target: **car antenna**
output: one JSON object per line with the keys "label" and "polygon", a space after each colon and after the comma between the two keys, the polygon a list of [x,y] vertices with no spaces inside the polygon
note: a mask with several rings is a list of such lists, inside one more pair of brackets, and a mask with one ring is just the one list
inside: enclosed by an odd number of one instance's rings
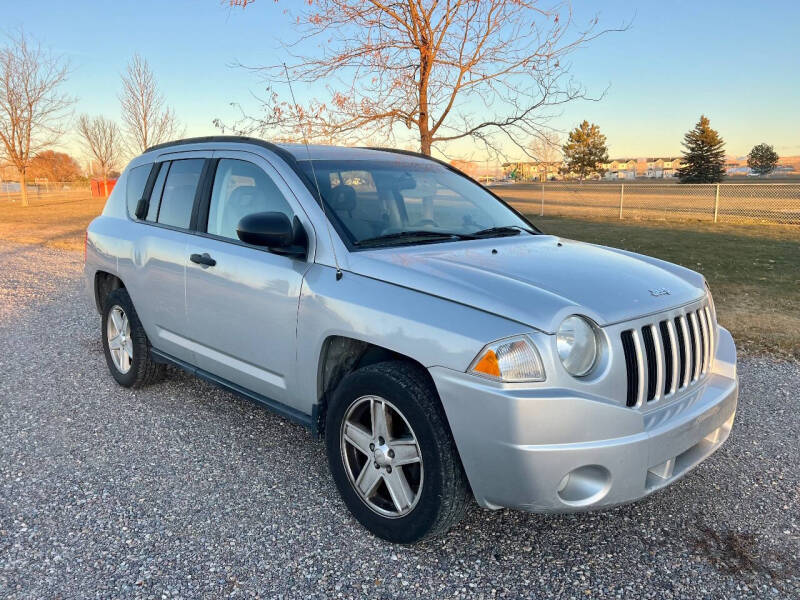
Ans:
{"label": "car antenna", "polygon": [[[322,197],[318,180],[316,174],[307,139],[305,128],[303,128],[303,142],[305,146],[311,170],[319,201],[326,223],[326,227],[331,246],[336,270],[336,281],[341,280],[343,276],[343,272],[339,264],[331,229],[330,221],[328,220],[325,208],[325,201]],[[283,64],[288,85],[294,106],[295,112],[299,113],[297,109],[297,104],[290,79],[286,63]]]}

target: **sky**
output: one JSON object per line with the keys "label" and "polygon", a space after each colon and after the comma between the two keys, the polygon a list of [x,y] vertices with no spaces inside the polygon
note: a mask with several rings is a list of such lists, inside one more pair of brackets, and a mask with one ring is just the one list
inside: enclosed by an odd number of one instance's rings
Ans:
{"label": "sky", "polygon": [[[575,21],[583,24],[598,15],[601,28],[631,23],[627,31],[605,35],[569,57],[571,73],[594,96],[604,95],[599,101],[576,101],[565,106],[549,125],[564,133],[584,119],[597,123],[607,138],[611,157],[666,156],[680,154],[682,136],[705,113],[726,141],[729,156],[744,156],[756,143],[771,143],[780,155],[800,155],[800,2],[786,0],[759,3],[702,0],[665,2],[573,1]],[[118,1],[113,3],[45,0],[6,3],[0,30],[6,34],[20,28],[71,62],[71,73],[64,90],[78,99],[74,113],[102,114],[119,119],[120,76],[131,56],[138,52],[150,62],[167,101],[185,123],[187,136],[219,134],[212,119],[233,120],[238,113],[230,104],[238,101],[253,113],[258,105],[252,97],[263,89],[257,75],[236,65],[278,64],[286,59],[278,41],[296,35],[285,9],[299,7],[302,1],[259,0],[245,10],[230,9],[218,0]],[[477,148],[463,142],[454,150],[464,158],[476,158]],[[77,141],[72,134],[62,141],[63,150],[78,152]],[[299,101],[308,97],[312,90],[296,89]]]}

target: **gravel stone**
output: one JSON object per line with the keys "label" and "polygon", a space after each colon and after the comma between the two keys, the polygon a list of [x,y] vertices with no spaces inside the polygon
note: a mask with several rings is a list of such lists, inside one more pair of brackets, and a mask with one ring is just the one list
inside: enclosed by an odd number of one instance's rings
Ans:
{"label": "gravel stone", "polygon": [[800,364],[762,357],[740,359],[741,392],[739,413],[729,442],[685,479],[641,502],[597,513],[542,515],[471,508],[463,523],[443,537],[414,547],[393,546],[369,535],[351,518],[337,494],[327,470],[323,444],[303,428],[198,379],[171,369],[166,382],[135,391],[120,388],[107,372],[100,343],[100,319],[84,290],[79,253],[0,242],[0,598],[446,598],[593,597],[684,598],[797,598],[800,594]]}

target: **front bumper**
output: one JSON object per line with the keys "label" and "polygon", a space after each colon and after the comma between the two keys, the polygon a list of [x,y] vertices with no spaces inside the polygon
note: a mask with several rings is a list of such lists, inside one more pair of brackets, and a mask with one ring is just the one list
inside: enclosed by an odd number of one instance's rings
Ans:
{"label": "front bumper", "polygon": [[535,388],[496,384],[456,371],[434,366],[430,371],[440,395],[463,464],[477,502],[486,509],[506,507],[536,512],[565,512],[600,508],[635,501],[677,480],[719,448],[731,432],[738,399],[735,347],[730,334],[720,327],[716,356],[705,380],[681,396],[661,406],[641,411],[567,389]]}

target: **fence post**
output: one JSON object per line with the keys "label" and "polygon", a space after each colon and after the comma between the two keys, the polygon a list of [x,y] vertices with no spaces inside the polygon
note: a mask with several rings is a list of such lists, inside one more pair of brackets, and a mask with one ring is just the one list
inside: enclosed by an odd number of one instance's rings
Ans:
{"label": "fence post", "polygon": [[545,185],[543,182],[541,185],[541,203],[540,216],[544,216],[544,197]]}
{"label": "fence post", "polygon": [[717,183],[715,192],[714,213],[714,223],[717,223],[718,219],[719,196],[720,192],[720,185],[721,184]]}
{"label": "fence post", "polygon": [[622,220],[623,216],[623,212],[624,190],[624,184],[621,184],[620,190],[619,211],[619,219]]}

